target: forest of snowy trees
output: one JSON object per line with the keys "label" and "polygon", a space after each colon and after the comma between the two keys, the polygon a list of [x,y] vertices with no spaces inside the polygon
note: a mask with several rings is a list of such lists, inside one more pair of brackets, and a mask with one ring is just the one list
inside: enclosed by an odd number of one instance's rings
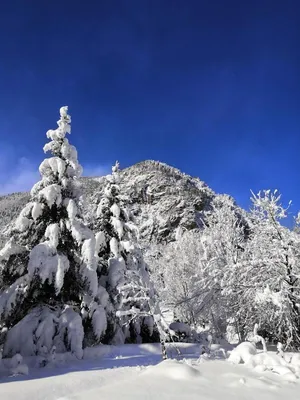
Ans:
{"label": "forest of snowy trees", "polygon": [[151,256],[153,264],[153,276],[162,299],[174,308],[179,318],[193,325],[199,324],[203,321],[210,321],[216,334],[223,335],[229,327],[236,332],[240,341],[244,340],[251,331],[255,323],[258,323],[263,334],[271,340],[284,342],[286,346],[300,346],[299,302],[300,296],[300,237],[297,231],[297,219],[295,229],[291,230],[282,225],[282,219],[287,218],[287,210],[280,204],[280,196],[277,192],[263,191],[257,195],[253,195],[251,212],[236,216],[233,200],[226,195],[218,197],[212,204],[212,208],[203,215],[201,234],[193,230],[180,233],[176,241],[154,252]]}
{"label": "forest of snowy trees", "polygon": [[[44,152],[52,154],[42,162],[39,168],[41,179],[31,190],[30,200],[6,232],[7,240],[0,252],[0,349],[6,358],[19,353],[25,356],[50,354],[69,351],[81,359],[84,347],[103,343],[108,344],[137,343],[169,340],[173,334],[162,313],[162,307],[171,309],[175,320],[182,322],[194,333],[206,324],[215,337],[225,337],[230,330],[243,342],[252,331],[255,323],[268,340],[281,341],[287,347],[300,347],[300,238],[297,218],[294,230],[288,229],[282,223],[289,209],[282,207],[280,193],[268,191],[252,194],[252,210],[238,212],[233,199],[226,195],[217,195],[200,215],[196,224],[188,229],[177,227],[172,240],[146,244],[140,241],[140,233],[131,210],[132,200],[121,188],[119,162],[112,167],[112,173],[105,178],[104,193],[94,193],[89,219],[82,214],[83,202],[80,181],[82,168],[78,162],[76,148],[69,143],[67,136],[71,130],[71,121],[67,107],[61,107],[57,129],[47,131],[48,142],[44,147]],[[188,340],[197,340],[195,335]]]}

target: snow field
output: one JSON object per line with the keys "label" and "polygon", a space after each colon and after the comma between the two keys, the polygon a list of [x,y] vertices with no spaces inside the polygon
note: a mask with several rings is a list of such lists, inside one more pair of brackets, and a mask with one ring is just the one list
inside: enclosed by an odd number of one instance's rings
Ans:
{"label": "snow field", "polygon": [[[34,357],[25,359],[29,366],[29,376],[15,375],[0,378],[0,399],[19,400],[99,400],[121,400],[187,399],[192,400],[196,399],[227,400],[239,399],[250,400],[275,400],[285,398],[292,400],[299,399],[300,382],[298,378],[293,381],[288,379],[278,371],[286,366],[276,365],[277,355],[273,353],[259,353],[253,356],[258,362],[260,357],[270,356],[273,361],[275,371],[266,370],[262,367],[265,360],[255,366],[233,364],[223,359],[210,359],[203,357],[199,358],[200,346],[195,344],[187,344],[179,343],[179,348],[182,355],[179,359],[169,359],[161,362],[160,346],[156,344],[112,346],[100,346],[93,348],[85,349],[83,360],[75,360],[74,356],[57,355],[56,367],[34,368]],[[290,354],[294,359],[299,361],[299,354]],[[168,353],[173,354],[172,346],[169,346]]]}

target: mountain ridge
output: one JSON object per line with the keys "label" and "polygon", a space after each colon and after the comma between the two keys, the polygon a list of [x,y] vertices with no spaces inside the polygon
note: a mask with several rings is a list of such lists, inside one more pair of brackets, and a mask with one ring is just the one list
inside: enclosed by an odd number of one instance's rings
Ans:
{"label": "mountain ridge", "polygon": [[[209,208],[212,200],[218,195],[204,182],[197,177],[193,177],[163,162],[151,160],[145,160],[121,170],[121,187],[129,201],[130,210],[140,231],[140,238],[143,245],[153,242],[168,242],[175,239],[177,228],[190,230],[198,227],[201,213]],[[21,210],[30,199],[30,192],[18,192],[0,197],[0,243],[2,244],[5,239],[7,228],[18,215]],[[92,220],[95,210],[95,197],[101,197],[104,189],[106,178],[102,177],[81,177],[81,181],[83,197],[82,203],[84,216],[87,221]]]}

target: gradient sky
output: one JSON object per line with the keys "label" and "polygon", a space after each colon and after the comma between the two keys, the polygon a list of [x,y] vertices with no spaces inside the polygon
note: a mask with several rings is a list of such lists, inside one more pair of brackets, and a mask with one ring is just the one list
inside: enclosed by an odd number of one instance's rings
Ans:
{"label": "gradient sky", "polygon": [[36,180],[37,167],[44,157],[42,148],[46,140],[45,131],[56,126],[59,106],[68,104],[73,126],[71,142],[77,146],[80,161],[85,168],[85,175],[103,174],[117,158],[124,168],[144,159],[160,160],[174,166],[191,175],[198,176],[216,191],[230,194],[244,207],[248,207],[250,190],[256,191],[266,188],[281,190],[285,204],[292,198],[294,204],[292,211],[296,212],[300,207],[300,1],[162,0],[44,0],[8,0],[0,2],[0,193],[28,189]]}

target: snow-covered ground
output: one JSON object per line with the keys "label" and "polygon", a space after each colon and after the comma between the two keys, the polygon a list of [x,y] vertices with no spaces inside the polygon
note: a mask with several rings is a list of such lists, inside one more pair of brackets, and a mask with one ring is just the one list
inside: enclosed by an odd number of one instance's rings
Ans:
{"label": "snow-covered ground", "polygon": [[[85,352],[85,360],[59,360],[57,367],[33,368],[33,360],[26,360],[29,366],[29,375],[4,376],[0,377],[0,400],[7,400],[65,400],[69,399],[108,400],[141,400],[194,399],[227,400],[238,399],[275,400],[285,398],[290,400],[299,399],[300,383],[297,378],[294,383],[287,380],[281,375],[272,372],[255,369],[242,365],[234,365],[223,359],[202,359],[198,361],[200,349],[199,345],[187,344],[179,344],[182,355],[179,360],[171,359],[161,362],[161,357],[159,345],[155,344],[147,345],[127,345],[116,347],[101,346]],[[173,348],[172,352],[174,357],[176,353]]]}

